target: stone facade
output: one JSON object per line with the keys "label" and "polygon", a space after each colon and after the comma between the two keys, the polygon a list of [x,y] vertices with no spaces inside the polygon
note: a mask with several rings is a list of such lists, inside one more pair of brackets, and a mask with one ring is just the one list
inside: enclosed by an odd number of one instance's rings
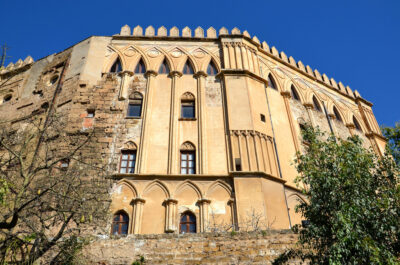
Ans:
{"label": "stone facade", "polygon": [[[132,34],[129,26],[124,26],[119,34],[111,36],[92,36],[61,52],[35,62],[29,57],[0,70],[0,119],[17,128],[29,122],[29,117],[40,115],[49,103],[54,101],[58,111],[69,119],[69,130],[83,131],[94,127],[98,137],[98,151],[114,173],[112,177],[115,182],[112,192],[111,213],[126,215],[126,233],[131,234],[179,233],[182,214],[189,213],[194,216],[195,231],[242,229],[251,218],[259,218],[264,228],[287,229],[301,221],[301,217],[293,211],[298,200],[304,200],[293,182],[297,174],[292,162],[297,151],[301,151],[300,124],[307,122],[343,138],[355,134],[359,135],[367,146],[382,155],[385,143],[372,111],[372,104],[361,97],[359,93],[309,67],[263,42],[236,28],[230,34],[226,28],[219,29],[219,36],[214,28],[206,30],[184,28],[182,33],[175,27],[168,31],[163,26],[156,31],[152,26],[144,30],[139,26],[135,27]],[[134,169],[129,173],[121,171],[123,152],[135,156]],[[183,174],[182,160],[185,153],[193,154],[193,174]],[[193,117],[183,117],[183,105],[188,102],[193,106]],[[128,109],[136,102],[140,102],[139,114],[128,113]]]}
{"label": "stone facade", "polygon": [[[86,262],[85,264],[100,264],[104,265],[119,264],[129,264],[143,256],[147,264],[271,264],[274,259],[289,248],[294,248],[297,240],[297,236],[288,231],[270,231],[263,233],[259,232],[231,234],[232,233],[211,234],[207,233],[203,234],[189,235],[131,235],[127,237],[115,239],[105,239],[95,240],[83,250],[81,254],[77,256],[78,259]],[[298,261],[294,261],[289,264],[303,264]]]}

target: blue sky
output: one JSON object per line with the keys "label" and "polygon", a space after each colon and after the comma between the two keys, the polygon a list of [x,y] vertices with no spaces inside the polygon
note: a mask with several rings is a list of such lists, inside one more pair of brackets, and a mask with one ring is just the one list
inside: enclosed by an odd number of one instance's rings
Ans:
{"label": "blue sky", "polygon": [[157,28],[163,25],[169,28],[175,25],[181,29],[186,26],[193,28],[200,26],[205,29],[212,26],[218,29],[224,25],[230,30],[236,26],[242,30],[248,30],[251,35],[256,35],[261,41],[265,40],[270,45],[321,72],[359,91],[363,97],[374,103],[373,109],[379,124],[391,125],[400,120],[400,86],[397,80],[400,74],[400,1],[341,0],[333,1],[283,1],[242,1],[236,0],[224,1],[160,1],[156,0],[148,1],[86,1],[82,0],[58,1],[38,0],[12,1],[0,0],[1,19],[0,28],[0,44],[6,43],[10,46],[8,63],[30,55],[36,60],[53,53],[58,52],[92,35],[110,35],[119,33],[120,27],[127,24],[133,27],[138,24],[144,27],[151,25]]}

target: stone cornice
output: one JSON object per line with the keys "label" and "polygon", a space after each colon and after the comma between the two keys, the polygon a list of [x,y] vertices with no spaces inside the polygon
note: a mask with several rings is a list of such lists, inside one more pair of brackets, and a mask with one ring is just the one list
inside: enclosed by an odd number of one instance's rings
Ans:
{"label": "stone cornice", "polygon": [[216,77],[225,76],[239,75],[246,76],[250,77],[263,83],[266,85],[268,85],[268,81],[265,79],[254,73],[247,70],[228,69],[222,69],[216,76]]}

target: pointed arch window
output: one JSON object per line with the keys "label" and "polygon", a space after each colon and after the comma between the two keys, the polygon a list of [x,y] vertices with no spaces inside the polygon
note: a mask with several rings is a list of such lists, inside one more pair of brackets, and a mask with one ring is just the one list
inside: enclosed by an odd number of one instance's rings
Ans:
{"label": "pointed arch window", "polygon": [[317,111],[322,112],[322,109],[318,101],[314,95],[313,97],[313,103],[314,107]]}
{"label": "pointed arch window", "polygon": [[195,117],[195,98],[193,94],[189,92],[185,92],[181,98],[181,118],[186,119],[194,119]]}
{"label": "pointed arch window", "polygon": [[277,90],[277,89],[274,78],[273,78],[271,74],[269,74],[268,77],[268,87],[272,88],[276,90]]}
{"label": "pointed arch window", "polygon": [[291,89],[291,94],[293,98],[294,99],[298,101],[300,101],[300,98],[294,86],[292,84]]}
{"label": "pointed arch window", "polygon": [[186,75],[190,75],[194,74],[193,68],[191,63],[190,63],[189,59],[188,59],[185,64],[183,68],[183,69],[182,73]]}
{"label": "pointed arch window", "polygon": [[356,129],[356,130],[361,131],[362,131],[360,124],[357,119],[353,116],[353,122]]}
{"label": "pointed arch window", "polygon": [[188,211],[187,211],[183,213],[182,214],[180,218],[180,232],[181,234],[188,233],[196,233],[196,217],[192,212]]}
{"label": "pointed arch window", "polygon": [[113,218],[112,229],[112,234],[115,235],[124,235],[128,234],[128,230],[129,218],[127,214],[125,212],[121,211],[115,214]]}
{"label": "pointed arch window", "polygon": [[111,73],[117,73],[122,71],[122,66],[119,56],[112,66],[110,70]]}
{"label": "pointed arch window", "polygon": [[135,92],[130,96],[129,105],[128,103],[127,117],[141,118],[142,109],[143,97],[139,92]]}
{"label": "pointed arch window", "polygon": [[210,76],[215,76],[218,72],[214,62],[211,60],[207,68],[207,74]]}
{"label": "pointed arch window", "polygon": [[136,150],[123,150],[121,151],[120,168],[119,173],[124,173],[122,174],[131,173],[131,174],[135,173],[136,153],[137,153]]}
{"label": "pointed arch window", "polygon": [[164,59],[161,65],[160,66],[158,73],[161,74],[169,74],[170,70],[169,71],[169,67],[165,59]]}
{"label": "pointed arch window", "polygon": [[141,58],[137,65],[135,69],[135,73],[138,74],[144,74],[146,72],[146,68],[144,63],[142,59],[143,58]]}
{"label": "pointed arch window", "polygon": [[337,107],[333,107],[334,114],[337,121],[338,119],[339,122],[343,122],[343,121],[337,109],[335,108]]}
{"label": "pointed arch window", "polygon": [[181,157],[180,164],[180,173],[183,174],[195,174],[196,172],[195,155],[196,157],[195,149],[194,145],[189,142],[185,142],[181,147],[180,153]]}

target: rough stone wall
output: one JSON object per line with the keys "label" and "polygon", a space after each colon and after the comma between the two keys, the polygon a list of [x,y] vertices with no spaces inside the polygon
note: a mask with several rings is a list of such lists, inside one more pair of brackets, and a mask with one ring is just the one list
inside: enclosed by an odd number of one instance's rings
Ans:
{"label": "rough stone wall", "polygon": [[[287,249],[294,246],[297,240],[297,236],[288,230],[279,230],[262,233],[260,232],[253,232],[249,233],[245,232],[233,235],[231,233],[217,234],[205,233],[207,234],[191,234],[175,235],[171,234],[157,235],[130,235],[125,237],[110,239],[99,239],[93,242],[85,248],[79,257],[81,260],[85,260],[89,264],[129,264],[143,256],[147,264],[271,264],[276,257]],[[298,261],[290,264],[302,264]]]}

